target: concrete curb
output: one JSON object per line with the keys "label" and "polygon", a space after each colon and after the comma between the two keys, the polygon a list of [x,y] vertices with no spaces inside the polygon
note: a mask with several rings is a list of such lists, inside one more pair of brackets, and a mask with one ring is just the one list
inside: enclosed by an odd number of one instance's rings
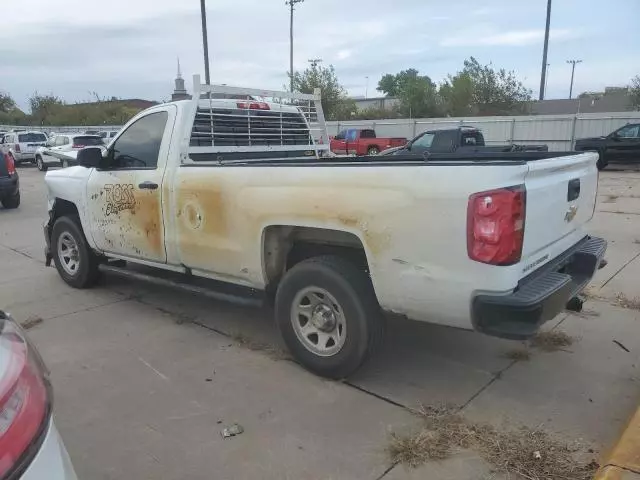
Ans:
{"label": "concrete curb", "polygon": [[619,439],[594,477],[594,480],[640,480],[640,407],[629,421],[624,431]]}

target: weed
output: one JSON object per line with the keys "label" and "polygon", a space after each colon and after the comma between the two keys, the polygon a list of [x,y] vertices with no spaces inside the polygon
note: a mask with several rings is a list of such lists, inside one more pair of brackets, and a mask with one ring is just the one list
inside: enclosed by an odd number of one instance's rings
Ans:
{"label": "weed", "polygon": [[541,350],[549,352],[560,350],[573,344],[574,338],[560,330],[550,330],[548,331],[541,331],[532,338],[530,342],[532,346]]}
{"label": "weed", "polygon": [[531,356],[530,350],[525,347],[521,347],[519,348],[514,348],[505,352],[502,356],[507,359],[515,361],[526,361],[530,360]]}

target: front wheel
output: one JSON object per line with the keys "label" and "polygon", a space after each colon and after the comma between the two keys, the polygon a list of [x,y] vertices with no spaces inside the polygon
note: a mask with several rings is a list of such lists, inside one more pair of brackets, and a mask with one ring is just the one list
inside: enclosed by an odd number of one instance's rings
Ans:
{"label": "front wheel", "polygon": [[59,274],[66,283],[75,288],[89,288],[95,284],[99,275],[99,263],[98,258],[90,248],[82,231],[79,216],[64,216],[57,219],[53,227],[51,238],[51,245],[54,261]]}
{"label": "front wheel", "polygon": [[320,256],[301,262],[288,271],[279,285],[275,301],[277,323],[286,345],[296,359],[306,368],[322,376],[338,379],[347,377],[360,367],[380,342],[384,333],[384,321],[369,276],[355,265],[339,256]]}
{"label": "front wheel", "polygon": [[1,202],[3,207],[6,209],[15,209],[19,207],[21,198],[20,197],[20,192],[17,192],[15,195],[4,198]]}
{"label": "front wheel", "polygon": [[47,166],[43,161],[42,157],[41,156],[37,156],[36,159],[36,165],[39,171],[47,171]]}

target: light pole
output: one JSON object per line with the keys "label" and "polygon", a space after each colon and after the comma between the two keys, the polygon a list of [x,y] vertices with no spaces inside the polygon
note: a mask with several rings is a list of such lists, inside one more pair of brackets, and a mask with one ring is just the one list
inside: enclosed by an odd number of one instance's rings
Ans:
{"label": "light pole", "polygon": [[290,6],[290,68],[289,72],[290,80],[290,91],[293,92],[294,87],[293,82],[294,84],[293,75],[293,28],[294,12],[294,8],[296,4],[304,2],[304,0],[286,0],[285,4]]}
{"label": "light pole", "polygon": [[206,11],[205,0],[200,0],[201,8],[202,33],[203,41],[204,62],[205,70],[205,81],[207,85],[210,85],[209,57],[208,46],[207,24],[206,19]]}
{"label": "light pole", "polygon": [[365,99],[369,98],[368,97],[368,92],[369,80],[369,76],[365,76],[366,82],[365,95]]}
{"label": "light pole", "polygon": [[546,97],[548,84],[549,72],[550,63],[547,63],[546,65],[545,84],[545,99]]}
{"label": "light pole", "polygon": [[576,64],[582,63],[582,60],[579,60],[573,59],[571,60],[567,60],[567,63],[572,65],[571,81],[570,86],[569,99],[573,98],[572,97],[572,93],[574,81],[574,77],[575,69]]}
{"label": "light pole", "polygon": [[552,0],[547,0],[547,6],[546,25],[544,42],[542,62],[541,77],[539,95],[539,100],[543,100],[545,95],[546,83],[546,76],[547,60],[548,46],[550,25],[551,9],[551,4]]}

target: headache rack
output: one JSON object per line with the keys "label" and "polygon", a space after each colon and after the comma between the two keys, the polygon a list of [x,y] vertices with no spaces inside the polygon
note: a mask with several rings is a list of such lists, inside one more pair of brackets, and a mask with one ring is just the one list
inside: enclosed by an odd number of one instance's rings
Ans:
{"label": "headache rack", "polygon": [[317,158],[330,148],[321,101],[320,89],[316,89],[315,94],[307,94],[201,84],[197,74],[194,79],[192,107],[192,121],[188,138],[183,139],[188,143],[188,158],[194,162],[204,162],[245,161],[250,159],[310,157]]}

